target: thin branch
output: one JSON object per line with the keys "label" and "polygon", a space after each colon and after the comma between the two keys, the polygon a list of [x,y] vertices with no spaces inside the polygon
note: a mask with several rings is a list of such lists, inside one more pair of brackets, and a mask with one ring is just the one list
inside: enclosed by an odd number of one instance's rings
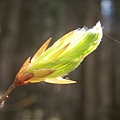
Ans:
{"label": "thin branch", "polygon": [[11,92],[11,90],[12,92],[14,88],[15,90],[16,85],[13,83],[4,94],[0,99],[0,104],[2,104],[2,102],[6,100],[8,97],[8,96]]}

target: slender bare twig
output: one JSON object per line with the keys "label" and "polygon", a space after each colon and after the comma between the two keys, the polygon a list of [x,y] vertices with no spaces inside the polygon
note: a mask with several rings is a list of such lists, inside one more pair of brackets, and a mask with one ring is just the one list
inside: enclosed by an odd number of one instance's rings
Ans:
{"label": "slender bare twig", "polygon": [[11,92],[11,90],[12,92],[14,88],[15,90],[16,85],[13,83],[4,94],[0,99],[0,104],[2,104],[2,102],[6,100],[8,97],[8,96]]}

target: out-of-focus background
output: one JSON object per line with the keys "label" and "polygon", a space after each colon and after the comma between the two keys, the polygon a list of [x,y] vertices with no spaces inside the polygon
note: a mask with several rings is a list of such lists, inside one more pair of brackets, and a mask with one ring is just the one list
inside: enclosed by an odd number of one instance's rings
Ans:
{"label": "out-of-focus background", "polygon": [[[44,83],[31,84],[24,86],[19,87],[14,90],[6,101],[4,107],[0,105],[0,120],[120,120],[120,44],[111,39],[105,35],[103,36],[102,42],[98,49],[87,57],[83,62],[76,70],[69,74],[69,78],[77,81],[77,84],[67,85],[56,85]],[[92,27],[100,20],[102,24],[103,28],[105,34],[107,34],[120,41],[120,0],[0,0],[0,94],[2,95],[7,89],[13,81],[16,74],[23,63],[27,57],[32,56],[36,51],[49,37],[53,36],[52,44],[59,38],[68,32],[77,28],[85,26]]]}

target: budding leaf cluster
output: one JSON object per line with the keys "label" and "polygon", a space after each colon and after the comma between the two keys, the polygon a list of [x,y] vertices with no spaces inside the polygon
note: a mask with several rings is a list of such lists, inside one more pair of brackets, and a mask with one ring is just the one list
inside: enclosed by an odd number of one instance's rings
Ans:
{"label": "budding leaf cluster", "polygon": [[54,43],[51,47],[47,48],[51,40],[51,38],[46,41],[40,48],[33,57],[32,59],[28,58],[23,65],[20,70],[17,74],[15,78],[14,82],[17,86],[30,83],[45,82],[56,84],[67,84],[76,83],[76,81],[64,79],[62,77],[73,70],[80,65],[80,64],[84,59],[84,58],[96,49],[100,43],[103,35],[102,27],[99,21],[93,28],[89,29],[84,27],[84,28],[74,30],[68,33]]}

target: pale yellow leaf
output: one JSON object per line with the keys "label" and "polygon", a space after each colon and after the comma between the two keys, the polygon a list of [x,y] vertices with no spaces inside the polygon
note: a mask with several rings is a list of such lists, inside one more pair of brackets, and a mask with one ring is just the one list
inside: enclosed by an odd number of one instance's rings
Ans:
{"label": "pale yellow leaf", "polygon": [[53,73],[54,72],[56,71],[52,69],[48,69],[42,68],[37,70],[36,69],[35,76],[33,77],[38,78],[42,78],[47,76]]}
{"label": "pale yellow leaf", "polygon": [[60,77],[56,78],[47,78],[43,81],[45,82],[55,84],[72,84],[77,82],[75,81],[63,79]]}
{"label": "pale yellow leaf", "polygon": [[26,73],[26,69],[27,69],[30,62],[30,56],[24,63],[20,69],[16,76],[19,76],[21,74],[22,75],[25,71]]}
{"label": "pale yellow leaf", "polygon": [[40,55],[45,51],[49,44],[52,38],[49,38],[39,49],[35,54],[31,60],[31,64],[32,63],[37,60]]}

